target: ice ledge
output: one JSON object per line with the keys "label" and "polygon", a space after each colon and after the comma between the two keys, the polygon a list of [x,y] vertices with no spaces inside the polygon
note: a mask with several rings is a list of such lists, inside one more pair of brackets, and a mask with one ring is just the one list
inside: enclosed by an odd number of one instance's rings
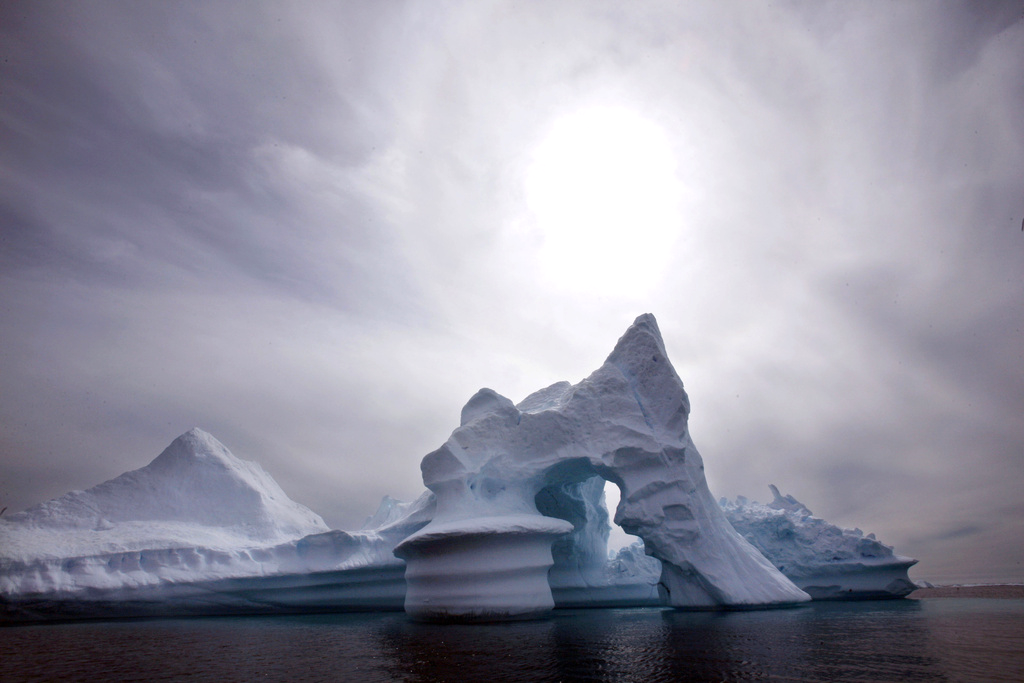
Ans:
{"label": "ice ledge", "polygon": [[395,549],[395,554],[399,557],[403,557],[404,549],[413,545],[446,541],[455,538],[466,538],[490,535],[522,535],[541,534],[558,536],[572,532],[574,525],[563,520],[537,515],[520,514],[515,515],[474,518],[444,522],[426,527],[404,539]]}

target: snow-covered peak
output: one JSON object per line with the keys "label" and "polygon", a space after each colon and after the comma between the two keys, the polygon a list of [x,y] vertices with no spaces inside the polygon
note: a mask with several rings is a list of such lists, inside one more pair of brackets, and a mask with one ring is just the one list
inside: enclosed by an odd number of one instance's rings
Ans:
{"label": "snow-covered peak", "polygon": [[813,515],[812,511],[790,494],[782,495],[779,490],[774,484],[770,484],[769,488],[773,495],[773,501],[767,504],[769,508],[788,511],[809,516]]}
{"label": "snow-covered peak", "polygon": [[170,471],[180,468],[185,468],[202,464],[213,465],[219,464],[228,468],[242,462],[228,450],[225,446],[209,433],[196,426],[178,437],[157,456],[147,467],[152,469]]}
{"label": "snow-covered peak", "polygon": [[176,439],[151,463],[84,491],[74,491],[11,516],[9,521],[23,527],[108,530],[119,525],[130,526],[137,522],[152,522],[181,527],[187,525],[227,529],[236,534],[261,541],[291,539],[328,530],[327,526],[317,514],[290,499],[279,486],[258,464],[239,459],[211,435],[199,429],[192,429]]}
{"label": "snow-covered peak", "polygon": [[639,316],[620,338],[604,364],[616,368],[628,382],[646,420],[663,440],[668,441],[682,437],[686,433],[690,404],[682,382],[668,358],[664,343],[655,317],[648,312]]}
{"label": "snow-covered peak", "polygon": [[645,359],[653,351],[664,359],[665,353],[664,343],[655,316],[650,313],[644,313],[637,317],[632,324],[619,339],[606,361],[617,365],[633,362],[637,359]]}

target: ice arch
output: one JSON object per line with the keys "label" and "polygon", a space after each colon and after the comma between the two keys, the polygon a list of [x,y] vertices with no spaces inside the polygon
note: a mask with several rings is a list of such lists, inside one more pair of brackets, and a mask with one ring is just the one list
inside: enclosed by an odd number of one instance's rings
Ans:
{"label": "ice arch", "polygon": [[406,560],[406,611],[422,619],[494,619],[530,617],[554,607],[546,573],[552,565],[551,543],[574,529],[572,523],[540,514],[535,497],[545,486],[580,483],[596,474],[619,485],[622,495],[614,519],[626,532],[642,537],[648,553],[662,561],[661,585],[668,603],[680,607],[768,606],[810,600],[732,528],[707,487],[701,458],[688,432],[689,400],[669,360],[654,316],[647,314],[638,317],[600,368],[575,386],[563,381],[532,394],[517,405],[490,389],[482,389],[463,407],[461,423],[445,444],[422,459],[421,468],[425,485],[437,495],[434,520],[396,546],[395,554]]}

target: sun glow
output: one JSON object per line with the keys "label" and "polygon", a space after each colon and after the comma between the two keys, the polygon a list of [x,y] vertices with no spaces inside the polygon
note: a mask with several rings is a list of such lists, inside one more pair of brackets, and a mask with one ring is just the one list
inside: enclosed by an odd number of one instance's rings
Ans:
{"label": "sun glow", "polygon": [[542,237],[540,259],[545,275],[562,287],[606,294],[641,295],[655,285],[669,260],[671,249],[681,222],[676,164],[669,138],[661,127],[630,109],[614,107],[594,107],[558,119],[533,154],[525,183],[526,201]]}

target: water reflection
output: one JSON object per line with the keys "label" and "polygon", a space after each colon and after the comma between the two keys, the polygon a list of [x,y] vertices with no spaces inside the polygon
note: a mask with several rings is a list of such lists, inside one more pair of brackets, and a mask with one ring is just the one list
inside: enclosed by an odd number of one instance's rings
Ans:
{"label": "water reflection", "polygon": [[390,664],[386,666],[391,680],[416,681],[453,681],[542,680],[549,675],[549,664],[554,645],[555,622],[548,620],[468,625],[454,624],[424,624],[403,619],[389,622],[378,631],[381,650]]}
{"label": "water reflection", "polygon": [[786,610],[731,612],[682,612],[668,609],[558,611],[549,621],[467,626],[435,625],[396,621],[381,632],[381,648],[394,663],[390,673],[397,679],[417,681],[458,680],[710,680],[764,678],[794,678],[802,680],[935,680],[943,678],[940,658],[928,653],[929,632],[921,616],[921,605],[910,600],[890,603],[821,604]]}
{"label": "water reflection", "polygon": [[1024,599],[937,599],[923,602],[928,630],[928,641],[925,648],[929,655],[941,661],[941,669],[949,680],[962,681],[998,680],[1019,682],[1024,680]]}
{"label": "water reflection", "polygon": [[877,603],[875,607],[862,603],[821,603],[789,610],[696,614],[681,612],[663,613],[667,635],[663,644],[666,659],[675,667],[670,673],[686,672],[696,680],[775,678],[821,681],[848,680],[937,680],[938,660],[921,654],[928,633],[918,616],[920,608],[917,603],[902,601],[898,603]]}
{"label": "water reflection", "polygon": [[470,681],[709,681],[758,679],[817,681],[1024,680],[1024,600],[943,599],[918,602],[909,600],[868,603],[818,603],[794,609],[740,612],[684,612],[662,609],[556,611],[550,619],[527,622],[472,625],[435,625],[412,622],[404,613],[211,618],[59,624],[0,628],[0,681],[178,680],[219,681],[249,680]]}

